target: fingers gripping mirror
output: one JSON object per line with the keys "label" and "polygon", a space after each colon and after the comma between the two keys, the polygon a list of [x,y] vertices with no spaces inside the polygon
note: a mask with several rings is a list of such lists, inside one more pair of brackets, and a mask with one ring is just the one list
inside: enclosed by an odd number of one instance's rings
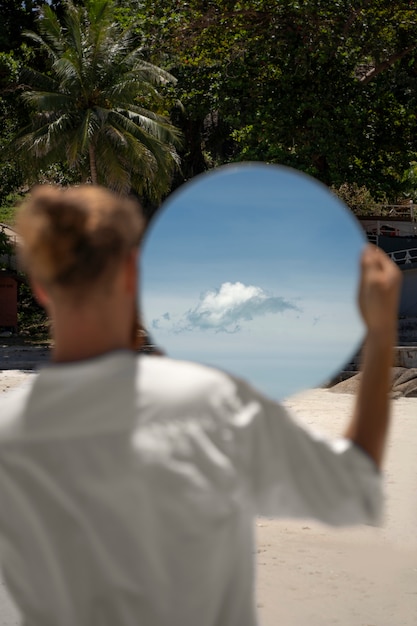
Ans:
{"label": "fingers gripping mirror", "polygon": [[169,196],[148,229],[141,256],[140,307],[145,325],[156,343],[172,358],[192,360],[217,367],[244,378],[274,399],[281,399],[297,391],[321,384],[336,374],[357,350],[362,340],[364,329],[356,306],[360,256],[365,244],[365,236],[356,220],[339,199],[314,179],[288,167],[250,163],[242,163],[222,167],[196,177]]}

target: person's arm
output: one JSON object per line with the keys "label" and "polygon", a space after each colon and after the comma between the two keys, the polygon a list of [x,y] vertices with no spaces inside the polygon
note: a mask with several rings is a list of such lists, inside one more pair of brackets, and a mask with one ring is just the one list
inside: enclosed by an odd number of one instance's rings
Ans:
{"label": "person's arm", "polygon": [[392,355],[396,337],[398,303],[402,273],[381,250],[369,246],[363,256],[359,303],[367,328],[367,336],[361,385],[349,426],[343,438],[331,440],[311,429],[297,419],[284,407],[258,393],[243,381],[235,380],[236,400],[229,405],[233,407],[231,415],[236,441],[236,464],[247,477],[257,514],[301,518],[312,518],[334,526],[362,523],[379,523],[383,506],[382,475],[377,469],[381,462],[388,426]]}
{"label": "person's arm", "polygon": [[398,306],[401,283],[401,272],[383,251],[373,246],[367,246],[362,258],[362,273],[359,294],[359,307],[367,328],[367,333],[363,353],[362,376],[352,419],[344,435],[367,453],[380,468],[382,462],[389,423],[390,402],[389,395],[391,384],[391,368],[393,360],[393,350],[397,335]]}

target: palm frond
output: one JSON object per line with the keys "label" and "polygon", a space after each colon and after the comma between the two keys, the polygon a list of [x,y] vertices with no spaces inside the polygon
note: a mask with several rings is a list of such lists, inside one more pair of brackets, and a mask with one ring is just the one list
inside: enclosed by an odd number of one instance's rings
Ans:
{"label": "palm frond", "polygon": [[82,36],[81,27],[81,17],[79,8],[74,6],[74,4],[69,0],[67,0],[64,21],[66,28],[66,32],[65,36],[66,42],[66,47],[73,50],[78,58],[82,58],[83,54]]}
{"label": "palm frond", "polygon": [[29,86],[32,88],[37,90],[52,91],[59,89],[59,84],[53,77],[49,76],[31,68],[25,67],[21,69],[20,78],[20,82],[23,83],[23,86]]}
{"label": "palm frond", "polygon": [[75,63],[70,58],[66,57],[62,57],[54,63],[53,69],[56,73],[58,80],[59,80],[61,89],[67,88],[71,90],[71,86],[79,87],[82,81],[80,76],[79,69]]}
{"label": "palm frond", "polygon": [[167,83],[176,84],[178,80],[171,74],[167,71],[151,63],[147,62],[142,59],[137,61],[132,68],[132,72],[136,75],[140,76],[142,80],[146,80],[154,84],[169,84]]}
{"label": "palm frond", "polygon": [[90,24],[96,27],[97,25],[100,26],[104,22],[108,22],[111,14],[111,2],[108,0],[86,0],[85,4]]}
{"label": "palm frond", "polygon": [[107,59],[106,63],[111,63],[113,59],[110,51],[115,39],[117,38],[116,26],[112,23],[111,4],[108,0],[89,0],[86,4],[86,15],[88,19],[88,33],[86,33],[91,47],[91,64],[95,67],[100,65],[101,58]]}
{"label": "palm frond", "polygon": [[96,144],[96,150],[98,169],[98,176],[101,183],[121,193],[128,193],[131,186],[130,168],[124,155],[125,150],[120,150],[120,137],[115,129],[106,129],[105,132],[100,133],[99,139]]}
{"label": "palm frond", "polygon": [[158,175],[160,175],[165,179],[172,174],[179,163],[179,158],[174,147],[170,144],[162,141],[155,136],[151,135],[142,128],[123,115],[115,115],[115,111],[109,115],[109,119],[114,127],[121,129],[127,135],[134,138],[137,144],[143,146],[152,154],[158,165]]}
{"label": "palm frond", "polygon": [[113,110],[111,114],[117,113],[118,114],[134,123],[139,128],[144,130],[147,134],[151,135],[161,142],[170,143],[178,147],[181,145],[182,133],[165,118],[148,110],[138,107],[131,107],[128,109],[119,109]]}
{"label": "palm frond", "polygon": [[26,152],[28,156],[31,155],[31,159],[35,158],[37,159],[45,156],[49,154],[52,147],[49,142],[49,124],[46,124],[15,141],[17,152]]}
{"label": "palm frond", "polygon": [[161,126],[158,121],[150,117],[122,109],[116,109],[111,112],[111,117],[118,121],[117,123],[125,126],[128,131],[135,135],[136,129],[146,132],[147,135],[150,135],[159,141],[160,137]]}
{"label": "palm frond", "polygon": [[92,110],[86,110],[77,117],[73,119],[73,128],[72,132],[67,134],[68,135],[65,142],[66,153],[68,162],[75,167],[88,153],[90,142],[94,142],[94,138],[99,131],[100,125]]}
{"label": "palm frond", "polygon": [[168,84],[175,84],[176,80],[170,73],[144,60],[142,49],[137,46],[134,32],[127,30],[123,32],[114,21],[112,0],[84,0],[84,5],[74,4],[73,0],[64,0],[64,20],[59,20],[47,2],[43,7],[38,25],[40,32],[27,34],[32,41],[46,50],[52,60],[48,76],[30,69],[26,72],[28,88],[22,97],[31,111],[31,124],[15,136],[15,145],[20,157],[25,160],[29,171],[57,160],[78,169],[84,167],[90,146],[94,147],[100,182],[124,193],[132,186],[140,192],[147,193],[155,199],[167,192],[179,160],[175,147],[180,145],[181,134],[164,114],[164,99],[158,87]]}
{"label": "palm frond", "polygon": [[55,12],[52,9],[49,4],[45,3],[42,7],[39,17],[37,21],[40,31],[43,36],[43,41],[48,42],[50,46],[54,49],[55,53],[61,53],[65,45],[65,38],[62,27]]}
{"label": "palm frond", "polygon": [[112,39],[109,39],[108,53],[111,60],[121,66],[125,65],[126,67],[130,67],[131,65],[128,60],[131,51],[134,46],[135,38],[133,32],[129,30],[125,31],[121,31],[113,26]]}
{"label": "palm frond", "polygon": [[74,101],[72,97],[63,93],[34,91],[27,91],[22,94],[22,99],[26,102],[35,107],[39,111],[56,111],[68,109],[74,107]]}
{"label": "palm frond", "polygon": [[57,57],[57,53],[39,34],[28,30],[26,30],[21,33],[25,38],[30,39],[39,45],[38,46],[46,52],[49,58],[55,61]]}

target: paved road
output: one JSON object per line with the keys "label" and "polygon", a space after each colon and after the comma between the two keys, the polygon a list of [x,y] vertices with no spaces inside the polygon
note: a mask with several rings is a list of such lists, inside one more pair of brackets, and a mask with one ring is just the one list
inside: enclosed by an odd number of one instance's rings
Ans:
{"label": "paved road", "polygon": [[0,371],[15,370],[20,370],[24,371],[33,370],[48,362],[50,357],[50,351],[48,347],[43,345],[36,346],[28,345],[9,345],[2,343],[0,336]]}

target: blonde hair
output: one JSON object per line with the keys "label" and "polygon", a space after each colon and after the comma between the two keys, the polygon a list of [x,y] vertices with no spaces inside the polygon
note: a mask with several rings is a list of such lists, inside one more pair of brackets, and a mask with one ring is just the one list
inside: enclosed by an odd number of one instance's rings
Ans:
{"label": "blonde hair", "polygon": [[73,291],[77,291],[92,287],[94,282],[100,282],[111,277],[112,272],[134,247],[138,246],[143,232],[144,222],[139,205],[133,200],[116,195],[104,188],[92,185],[64,188],[48,185],[35,187],[19,211],[17,218],[17,228],[21,238],[20,255],[24,269],[47,287],[58,287]]}

